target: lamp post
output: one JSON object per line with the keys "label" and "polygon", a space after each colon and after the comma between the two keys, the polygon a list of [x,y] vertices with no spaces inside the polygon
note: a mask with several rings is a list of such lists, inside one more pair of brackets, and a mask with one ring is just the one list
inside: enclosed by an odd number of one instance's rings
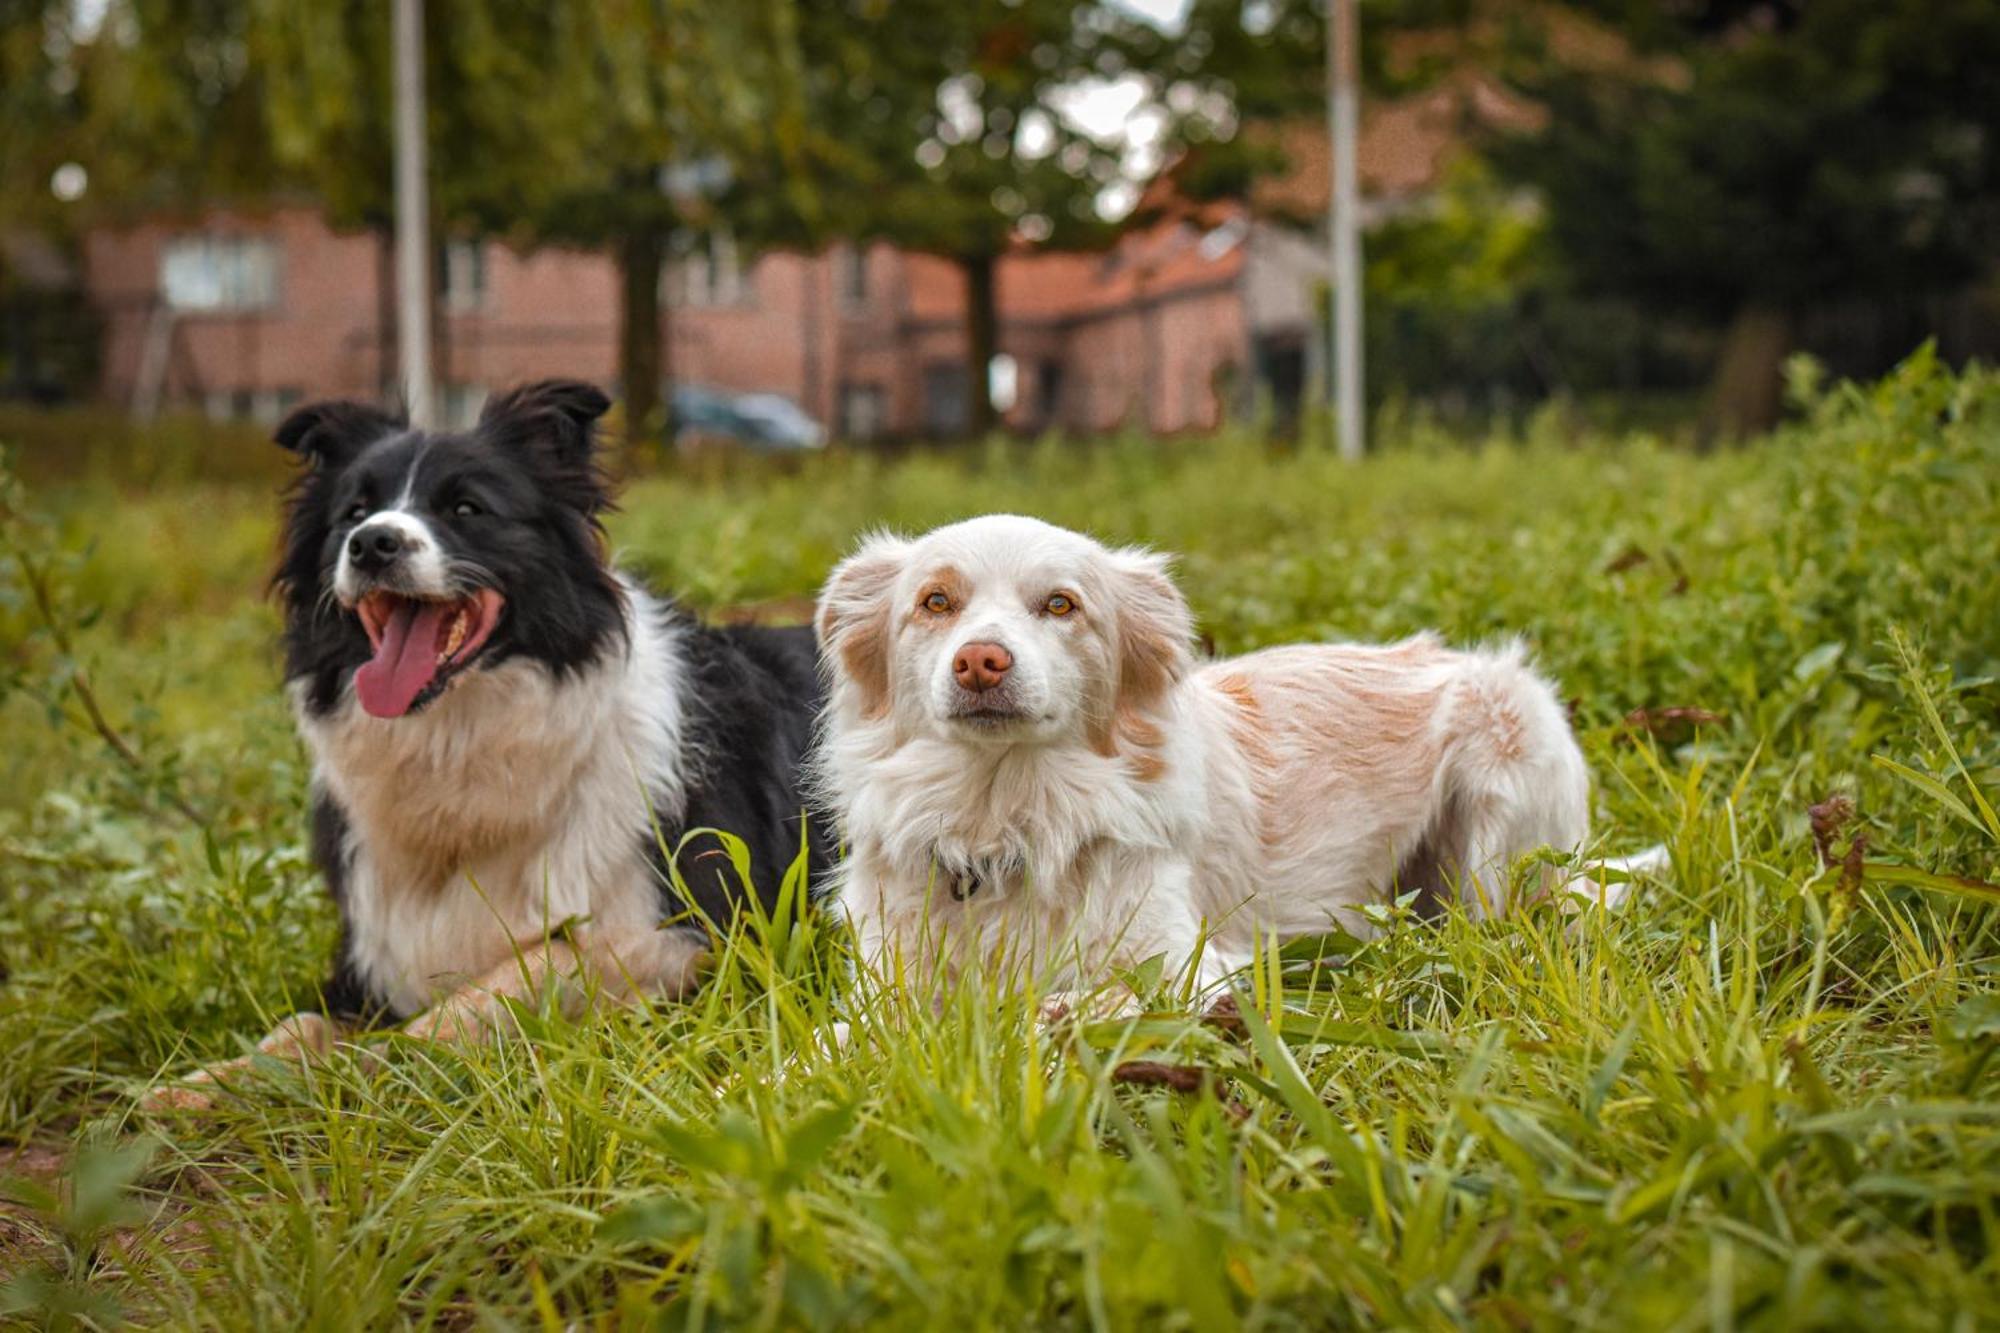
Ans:
{"label": "lamp post", "polygon": [[400,380],[403,397],[413,425],[426,426],[435,422],[436,399],[433,381],[429,263],[430,231],[428,216],[426,124],[424,77],[423,0],[395,0],[393,22],[395,109],[395,240]]}
{"label": "lamp post", "polygon": [[1329,329],[1333,368],[1328,385],[1335,416],[1338,453],[1350,462],[1360,459],[1364,450],[1361,271],[1356,152],[1358,133],[1358,0],[1329,0],[1327,42],[1328,109],[1331,179],[1328,231],[1332,288]]}

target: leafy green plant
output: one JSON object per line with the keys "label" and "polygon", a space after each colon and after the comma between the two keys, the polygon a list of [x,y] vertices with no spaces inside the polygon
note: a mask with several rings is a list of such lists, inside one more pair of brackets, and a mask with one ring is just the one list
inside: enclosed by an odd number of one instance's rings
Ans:
{"label": "leafy green plant", "polygon": [[115,1287],[104,1280],[103,1270],[116,1232],[144,1221],[147,1211],[133,1195],[132,1188],[155,1154],[155,1145],[142,1138],[125,1143],[86,1141],[79,1147],[62,1188],[22,1177],[0,1180],[0,1196],[24,1208],[30,1227],[42,1234],[53,1254],[22,1266],[0,1283],[0,1315],[31,1316],[51,1330],[114,1325],[120,1321],[122,1306]]}
{"label": "leafy green plant", "polygon": [[[0,450],[0,556],[7,560],[6,581],[0,584],[0,606],[24,622],[24,630],[13,644],[13,673],[0,679],[0,704],[12,692],[23,692],[42,705],[52,723],[71,724],[94,733],[136,783],[198,827],[207,822],[179,790],[170,753],[165,759],[142,755],[133,739],[111,721],[78,650],[78,635],[94,626],[99,612],[73,603],[70,584],[84,556],[59,547],[47,522],[27,509],[24,491],[12,473],[6,453]],[[42,672],[33,673],[35,647],[44,647]]]}

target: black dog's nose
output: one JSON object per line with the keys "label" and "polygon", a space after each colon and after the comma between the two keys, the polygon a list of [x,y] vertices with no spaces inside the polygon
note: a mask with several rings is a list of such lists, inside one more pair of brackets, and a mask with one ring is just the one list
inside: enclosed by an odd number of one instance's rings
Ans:
{"label": "black dog's nose", "polygon": [[362,571],[379,570],[395,559],[405,547],[404,539],[394,528],[378,527],[373,529],[357,531],[351,536],[347,545],[351,562]]}

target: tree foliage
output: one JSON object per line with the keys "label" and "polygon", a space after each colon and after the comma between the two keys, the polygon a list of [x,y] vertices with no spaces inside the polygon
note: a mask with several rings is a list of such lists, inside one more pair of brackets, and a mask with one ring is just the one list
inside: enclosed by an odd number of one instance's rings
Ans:
{"label": "tree foliage", "polygon": [[1920,6],[1853,0],[1755,3],[1727,0],[1671,6],[1584,0],[1568,8],[1614,27],[1644,59],[1580,66],[1547,46],[1529,47],[1511,72],[1550,111],[1547,131],[1501,148],[1500,165],[1544,197],[1552,240],[1584,286],[1731,325],[1718,375],[1717,425],[1733,430],[1764,425],[1778,408],[1778,365],[1789,346],[1792,320],[1812,302],[1943,288],[1981,272],[2000,240],[2000,18],[1988,0],[1940,0]]}
{"label": "tree foliage", "polygon": [[52,173],[72,154],[80,112],[71,49],[62,39],[62,4],[47,0],[43,3],[17,3],[0,10],[0,124],[7,128],[0,136],[0,227],[33,223],[48,227],[58,212],[48,186]]}
{"label": "tree foliage", "polygon": [[[1283,174],[1297,166],[1262,128],[1300,119],[1323,124],[1327,109],[1327,0],[1191,0],[1181,31],[1169,38],[1172,79],[1190,94],[1175,99],[1182,111],[1177,127],[1181,139],[1200,148],[1179,171],[1179,187],[1194,197],[1247,197],[1258,177]],[[1490,56],[1490,49],[1509,25],[1507,5],[1492,0],[1365,0],[1360,6],[1358,68],[1363,88],[1369,97],[1397,98],[1419,90]]]}
{"label": "tree foliage", "polygon": [[[589,4],[519,5],[500,0],[432,0],[425,6],[427,119],[433,219],[440,230],[500,235],[520,245],[562,244],[610,250],[621,268],[620,368],[629,430],[639,434],[655,427],[662,353],[658,284],[670,233],[727,203],[672,198],[661,186],[663,170],[697,158],[768,162],[796,154],[801,112],[788,0],[612,0]],[[217,201],[260,203],[290,191],[310,192],[335,225],[387,227],[393,217],[393,113],[390,5],[376,0],[262,0],[248,4],[198,0],[113,0],[82,61],[87,146],[106,176],[99,209],[152,209]]]}
{"label": "tree foliage", "polygon": [[[1657,6],[1643,6],[1629,25],[1635,37],[1664,44],[1684,67],[1684,77],[1657,79],[1547,64],[1519,76],[1553,111],[1548,130],[1501,159],[1516,174],[1542,189],[1555,237],[1579,270],[1640,297],[1727,316],[1747,300],[1795,307],[1832,291],[1859,292],[1961,281],[1977,272],[2000,240],[2000,85],[1990,74],[2000,60],[2000,10],[1982,0],[1947,0],[1919,7],[1823,0],[1810,6],[1687,5],[1684,22],[1661,33]],[[1743,11],[1741,22],[1718,26],[1712,10]]]}
{"label": "tree foliage", "polygon": [[799,7],[799,33],[816,138],[809,159],[823,183],[819,233],[880,240],[950,259],[964,272],[968,295],[968,384],[974,432],[995,421],[985,371],[996,348],[995,270],[998,259],[1019,243],[1086,246],[1107,242],[1114,230],[1098,212],[1099,197],[1120,178],[1124,146],[1115,137],[1096,137],[1067,113],[1079,86],[1126,75],[1151,76],[1147,61],[1162,50],[1154,33],[1116,5],[1096,0],[828,0]]}
{"label": "tree foliage", "polygon": [[[805,121],[790,0],[714,0],[665,4],[636,0],[537,7],[464,0],[482,58],[444,96],[467,119],[470,141],[485,148],[485,160],[466,165],[461,212],[471,222],[530,244],[550,242],[609,249],[621,273],[620,369],[627,436],[637,442],[660,429],[659,388],[666,371],[661,278],[671,239],[682,227],[711,225],[738,209],[761,218],[768,201],[740,185],[758,166],[796,164]],[[782,171],[780,195],[796,212],[811,213],[797,171]],[[700,194],[671,189],[674,173],[691,168],[712,184]]]}

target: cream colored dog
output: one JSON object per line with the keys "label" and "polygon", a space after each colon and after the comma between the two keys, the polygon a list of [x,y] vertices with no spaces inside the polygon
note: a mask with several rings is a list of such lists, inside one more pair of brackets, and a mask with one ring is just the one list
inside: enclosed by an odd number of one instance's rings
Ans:
{"label": "cream colored dog", "polygon": [[1116,970],[1159,955],[1205,988],[1252,960],[1258,940],[1370,927],[1360,908],[1411,891],[1460,901],[1475,915],[1504,912],[1516,858],[1543,846],[1572,851],[1588,834],[1588,773],[1559,701],[1517,648],[1460,653],[1425,634],[1391,646],[1293,645],[1203,665],[1192,655],[1193,619],[1160,554],[1115,548],[1030,518],[988,515],[910,540],[875,535],[832,573],[818,605],[818,632],[833,683],[816,784],[848,840],[838,893],[870,965],[906,976],[1000,965],[1058,990],[1093,987]]}

